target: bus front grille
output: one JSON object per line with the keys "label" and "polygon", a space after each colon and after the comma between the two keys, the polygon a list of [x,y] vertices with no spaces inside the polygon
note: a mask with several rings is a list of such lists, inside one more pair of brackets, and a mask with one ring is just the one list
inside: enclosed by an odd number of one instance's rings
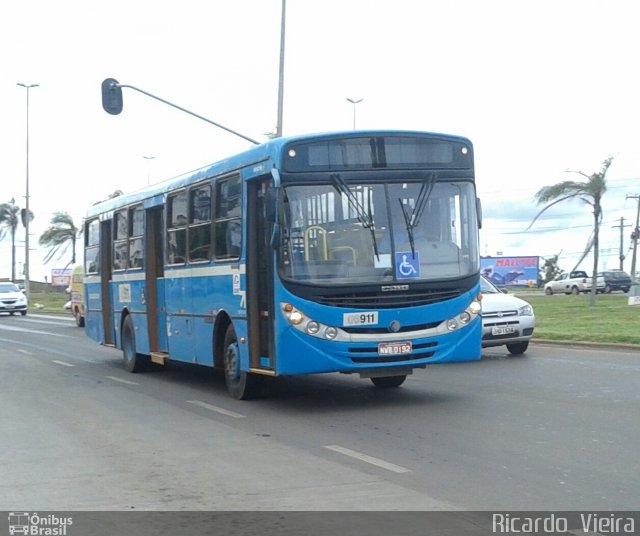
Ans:
{"label": "bus front grille", "polygon": [[449,289],[440,291],[424,290],[409,292],[387,293],[389,292],[360,292],[318,295],[313,298],[315,302],[325,305],[336,307],[361,309],[374,308],[385,309],[400,307],[408,307],[419,306],[437,303],[453,299],[461,295],[460,289]]}

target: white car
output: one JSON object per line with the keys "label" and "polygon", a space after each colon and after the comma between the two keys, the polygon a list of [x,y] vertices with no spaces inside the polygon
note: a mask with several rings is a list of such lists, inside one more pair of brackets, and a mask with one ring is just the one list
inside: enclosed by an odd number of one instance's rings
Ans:
{"label": "white car", "polygon": [[485,348],[505,345],[510,353],[514,355],[523,354],[527,349],[535,328],[535,317],[533,309],[530,304],[521,299],[503,292],[481,275],[482,309],[482,347]]}
{"label": "white car", "polygon": [[25,295],[16,284],[9,282],[0,282],[0,312],[5,312],[11,315],[19,311],[22,316],[27,315],[27,299]]}

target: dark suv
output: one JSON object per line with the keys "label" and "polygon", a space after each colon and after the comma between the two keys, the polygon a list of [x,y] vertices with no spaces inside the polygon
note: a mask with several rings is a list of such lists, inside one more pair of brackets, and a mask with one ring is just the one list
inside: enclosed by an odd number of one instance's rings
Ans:
{"label": "dark suv", "polygon": [[625,292],[628,292],[631,285],[631,278],[627,273],[621,270],[611,270],[599,273],[598,276],[603,276],[605,283],[605,287],[604,292],[609,293],[613,291],[618,290]]}

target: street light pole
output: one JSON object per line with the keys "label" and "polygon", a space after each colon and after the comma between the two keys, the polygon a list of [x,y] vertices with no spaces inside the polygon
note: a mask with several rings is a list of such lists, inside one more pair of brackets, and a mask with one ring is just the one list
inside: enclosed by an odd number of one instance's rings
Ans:
{"label": "street light pole", "polygon": [[284,73],[285,51],[285,32],[286,10],[286,0],[282,0],[281,21],[280,50],[279,73],[278,99],[277,122],[275,137],[278,138],[283,136],[283,112],[284,90]]}
{"label": "street light pole", "polygon": [[356,105],[361,102],[363,101],[363,98],[355,100],[350,98],[345,99],[352,104],[353,104],[353,130],[357,129],[356,128]]}
{"label": "street light pole", "polygon": [[147,165],[147,185],[151,184],[150,183],[151,162],[153,160],[157,157],[153,156],[143,156],[143,159],[147,160],[148,164]]}
{"label": "street light pole", "polygon": [[31,217],[29,202],[30,198],[29,189],[29,100],[30,88],[39,87],[39,84],[29,84],[17,83],[17,85],[26,88],[26,181],[25,204],[25,208],[23,220],[23,224],[25,228],[25,253],[24,276],[25,294],[29,299],[30,291],[29,255],[29,231],[30,215]]}
{"label": "street light pole", "polygon": [[631,275],[632,282],[636,283],[640,283],[640,282],[636,277],[636,257],[638,240],[640,239],[640,194],[632,195],[627,194],[626,199],[637,199],[638,205],[635,226],[632,234],[633,240],[633,250],[632,254]]}

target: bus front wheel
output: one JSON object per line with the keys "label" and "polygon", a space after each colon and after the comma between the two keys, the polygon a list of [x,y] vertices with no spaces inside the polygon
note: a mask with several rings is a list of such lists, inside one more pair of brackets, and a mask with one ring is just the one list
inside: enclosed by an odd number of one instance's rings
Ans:
{"label": "bus front wheel", "polygon": [[374,377],[370,378],[374,385],[379,388],[387,388],[398,387],[403,384],[406,379],[407,375],[399,375],[401,376],[396,376]]}
{"label": "bus front wheel", "polygon": [[230,325],[227,329],[224,340],[224,367],[225,381],[228,392],[233,398],[242,400],[252,398],[256,396],[260,393],[263,377],[258,375],[242,371],[240,361],[240,351],[234,327]]}
{"label": "bus front wheel", "polygon": [[127,315],[123,323],[122,330],[122,345],[124,368],[129,372],[135,373],[144,370],[148,363],[148,357],[141,354],[137,353],[136,348],[135,335],[133,322],[130,315]]}

